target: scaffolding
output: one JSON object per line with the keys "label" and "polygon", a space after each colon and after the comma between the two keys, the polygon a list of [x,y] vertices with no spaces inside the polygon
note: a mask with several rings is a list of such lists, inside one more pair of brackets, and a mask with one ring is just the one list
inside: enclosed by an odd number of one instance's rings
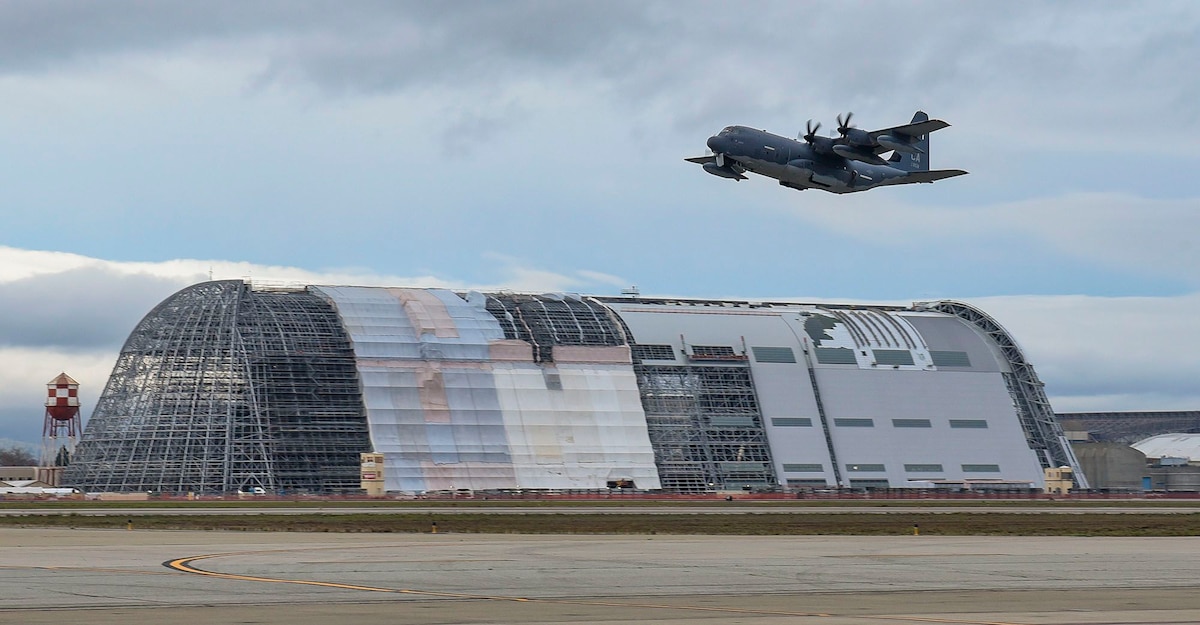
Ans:
{"label": "scaffolding", "polygon": [[[750,488],[774,488],[777,483],[747,358],[727,346],[693,346],[687,366],[643,365],[640,357],[658,348],[673,358],[670,346],[630,346],[648,432],[663,490],[691,493]],[[486,307],[498,320],[507,338],[525,340],[533,345],[536,362],[552,363],[554,345],[611,346],[627,344],[630,333],[618,316],[598,300],[565,295],[488,294]]]}
{"label": "scaffolding", "polygon": [[646,365],[639,362],[634,367],[646,416],[648,431],[663,489],[686,493],[763,488],[773,488],[777,483],[749,365]]}
{"label": "scaffolding", "polygon": [[498,321],[507,338],[528,341],[533,347],[535,362],[544,363],[553,362],[553,347],[557,345],[584,346],[617,346],[626,344],[622,332],[604,305],[593,300],[562,294],[532,295],[501,293],[487,295],[486,308]]}
{"label": "scaffolding", "polygon": [[182,290],[153,309],[134,330],[123,347],[63,482],[87,491],[187,493],[208,494],[260,488],[268,491],[335,492],[358,489],[358,454],[371,449],[351,345],[332,307],[319,297],[302,290],[255,290],[239,280],[202,283]]}

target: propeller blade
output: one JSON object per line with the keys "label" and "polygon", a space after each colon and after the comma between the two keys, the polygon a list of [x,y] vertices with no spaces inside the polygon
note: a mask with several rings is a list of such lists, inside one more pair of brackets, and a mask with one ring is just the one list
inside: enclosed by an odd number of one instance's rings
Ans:
{"label": "propeller blade", "polygon": [[840,114],[836,117],[839,125],[838,130],[844,137],[853,126],[850,124],[853,114],[852,112],[847,112],[844,122]]}
{"label": "propeller blade", "polygon": [[813,143],[815,139],[815,133],[819,130],[821,125],[818,121],[815,126],[812,124],[812,120],[810,118],[806,123],[806,133],[803,138],[809,143]]}

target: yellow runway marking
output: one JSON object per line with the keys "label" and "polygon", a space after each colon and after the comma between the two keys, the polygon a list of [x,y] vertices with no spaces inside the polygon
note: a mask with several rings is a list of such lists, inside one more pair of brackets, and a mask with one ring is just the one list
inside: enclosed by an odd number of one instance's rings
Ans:
{"label": "yellow runway marking", "polygon": [[[184,557],[162,563],[168,568],[181,572],[231,580],[300,585],[350,590],[458,599],[574,605],[607,607],[656,609],[799,617],[827,617],[840,616],[834,614],[700,606],[679,605],[572,599],[559,599],[500,596],[408,589],[387,588],[319,581],[275,578],[214,572],[194,567],[192,563],[202,560],[230,556],[272,552],[277,550],[233,552]],[[885,616],[859,615],[854,618],[875,621],[938,623],[957,625],[1020,625],[1010,622],[981,621],[927,617]]]}

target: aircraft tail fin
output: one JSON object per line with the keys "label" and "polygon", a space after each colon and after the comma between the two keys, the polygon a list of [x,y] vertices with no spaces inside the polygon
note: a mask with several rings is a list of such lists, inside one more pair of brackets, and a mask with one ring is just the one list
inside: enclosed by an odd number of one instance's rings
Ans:
{"label": "aircraft tail fin", "polygon": [[[930,144],[929,133],[924,133],[916,136],[910,145],[915,149],[910,152],[895,151],[888,160],[890,166],[909,172],[920,172],[929,171]],[[922,111],[917,111],[914,115],[910,124],[917,124],[929,121],[928,115]]]}

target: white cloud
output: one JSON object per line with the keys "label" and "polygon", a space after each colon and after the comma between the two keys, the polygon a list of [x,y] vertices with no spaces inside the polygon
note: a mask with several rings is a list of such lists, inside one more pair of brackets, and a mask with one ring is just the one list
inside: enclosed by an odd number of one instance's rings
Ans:
{"label": "white cloud", "polygon": [[1133,269],[1145,274],[1200,286],[1200,243],[1195,234],[1200,231],[1200,198],[1176,199],[1151,199],[1122,194],[1084,193],[970,207],[910,204],[893,195],[849,196],[840,210],[794,210],[797,217],[867,243],[903,250],[951,249],[960,252],[995,254],[1001,260],[1004,254],[1022,255],[1021,245],[1012,243],[1015,237],[1038,249],[1052,250],[1097,266],[1123,270]]}
{"label": "white cloud", "polygon": [[0,245],[0,283],[24,279],[39,275],[52,274],[96,264],[97,260],[80,255],[66,252],[25,250]]}
{"label": "white cloud", "polygon": [[1194,322],[1200,307],[1200,292],[1172,297],[1022,296],[990,297],[971,299],[1012,333],[1044,383],[1056,411],[1172,410],[1200,410],[1200,326]]}

